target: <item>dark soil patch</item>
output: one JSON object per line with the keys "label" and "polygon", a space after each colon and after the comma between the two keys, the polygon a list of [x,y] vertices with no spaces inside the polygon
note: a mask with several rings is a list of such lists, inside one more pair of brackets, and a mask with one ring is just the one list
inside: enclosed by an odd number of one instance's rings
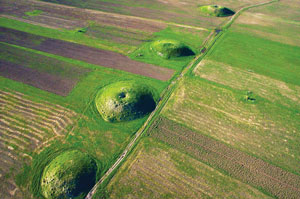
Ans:
{"label": "dark soil patch", "polygon": [[60,40],[52,39],[23,32],[15,30],[1,27],[0,30],[0,41],[25,47],[57,55],[79,60],[87,62],[93,64],[97,65],[121,70],[165,81],[171,78],[174,72],[174,70],[159,67],[149,64],[142,63],[134,61],[123,55],[113,52],[90,47]]}
{"label": "dark soil patch", "polygon": [[279,198],[300,198],[300,176],[295,175],[254,157],[233,148],[228,147],[224,144],[193,131],[174,122],[164,118],[160,118],[157,122],[153,124],[150,130],[150,135],[174,147],[209,165],[220,170],[224,171],[231,176],[239,179],[244,182],[264,190]]}
{"label": "dark soil patch", "polygon": [[[121,17],[115,16],[109,13],[95,12],[79,8],[57,5],[59,4],[50,4],[43,2],[36,1],[32,2],[24,0],[2,0],[2,6],[0,9],[1,13],[14,16],[23,17],[25,12],[35,10],[42,10],[43,12],[42,16],[27,18],[30,20],[45,24],[54,26],[67,28],[76,26],[81,27],[83,23],[87,24],[89,20],[90,21],[96,21],[98,24],[115,26],[120,27],[127,29],[134,29],[153,33],[159,31],[167,26],[163,23],[154,22],[131,18],[132,19]],[[72,4],[77,2],[71,1],[68,5]],[[50,18],[45,21],[45,17]],[[61,23],[65,20],[69,20],[63,23]],[[96,5],[100,4],[97,1]],[[57,19],[57,21],[54,20]]]}
{"label": "dark soil patch", "polygon": [[43,72],[38,71],[38,70],[26,67],[6,61],[0,60],[0,75],[7,78],[27,84],[43,90],[57,94],[57,95],[66,96],[68,95],[75,85],[77,81],[76,80],[68,79],[63,78],[56,76]]}

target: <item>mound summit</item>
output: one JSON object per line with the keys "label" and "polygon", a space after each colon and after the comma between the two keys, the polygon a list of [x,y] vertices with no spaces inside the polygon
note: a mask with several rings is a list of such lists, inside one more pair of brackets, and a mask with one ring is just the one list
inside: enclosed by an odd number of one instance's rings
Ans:
{"label": "mound summit", "polygon": [[195,54],[189,47],[182,43],[178,41],[174,40],[157,40],[152,43],[150,48],[157,54],[162,57],[166,59],[169,59],[179,57],[183,57],[188,56],[195,55]]}
{"label": "mound summit", "polygon": [[219,17],[223,17],[230,16],[234,14],[235,14],[235,12],[228,8],[222,6],[214,5],[205,5],[207,6],[203,6],[199,7],[200,12],[201,12],[207,15]]}
{"label": "mound summit", "polygon": [[41,180],[41,188],[43,196],[47,199],[58,199],[83,198],[92,187],[94,184],[96,179],[97,165],[95,161],[88,155],[81,152],[77,150],[74,150],[65,152],[58,156],[50,162],[50,164],[46,166],[43,172]]}
{"label": "mound summit", "polygon": [[153,94],[153,90],[146,85],[133,81],[121,81],[109,85],[100,90],[97,95],[95,101],[97,109],[100,114],[105,121],[114,122],[128,121],[142,117],[147,114],[151,112],[155,109],[156,103]]}

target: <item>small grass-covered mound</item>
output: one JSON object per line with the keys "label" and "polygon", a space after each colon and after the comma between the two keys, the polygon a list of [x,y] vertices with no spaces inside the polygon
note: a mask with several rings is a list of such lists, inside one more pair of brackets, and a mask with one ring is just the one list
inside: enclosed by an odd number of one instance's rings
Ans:
{"label": "small grass-covered mound", "polygon": [[88,155],[81,152],[77,150],[74,150],[65,152],[58,156],[50,162],[50,164],[46,166],[43,172],[41,182],[41,188],[43,196],[47,199],[56,199],[83,198],[88,192],[94,184],[96,179],[97,165],[95,161]]}
{"label": "small grass-covered mound", "polygon": [[225,17],[230,16],[234,14],[235,14],[235,12],[228,8],[222,6],[214,5],[207,5],[205,6],[200,6],[199,8],[200,12],[201,12],[206,15],[220,17]]}
{"label": "small grass-covered mound", "polygon": [[155,109],[156,103],[154,99],[154,93],[152,89],[146,85],[138,82],[132,81],[121,81],[109,85],[100,90],[96,97],[95,102],[98,111],[102,117],[105,121],[114,122],[127,121],[139,118],[151,112]]}
{"label": "small grass-covered mound", "polygon": [[182,43],[178,41],[174,40],[167,40],[163,39],[165,40],[159,40],[155,41],[152,43],[150,48],[157,54],[162,57],[166,59],[170,59],[172,58],[190,56],[195,55],[195,54],[189,47]]}

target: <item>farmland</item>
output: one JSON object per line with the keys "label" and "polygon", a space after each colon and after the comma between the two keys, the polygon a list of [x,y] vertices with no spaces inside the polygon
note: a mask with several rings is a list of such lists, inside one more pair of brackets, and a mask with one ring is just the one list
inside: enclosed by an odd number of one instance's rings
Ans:
{"label": "farmland", "polygon": [[183,152],[152,138],[146,140],[142,140],[143,144],[136,148],[132,155],[124,165],[108,187],[108,192],[111,198],[200,198],[240,198],[271,198],[258,190],[250,186],[232,178],[191,157]]}
{"label": "farmland", "polygon": [[234,0],[226,1],[203,0],[197,1],[156,0],[150,1],[124,0],[120,1],[94,0],[59,1],[53,0],[2,0],[0,8],[0,158],[0,198],[8,199],[59,198],[207,198],[300,198],[300,150],[298,142],[300,137],[300,93],[299,76],[300,72],[299,8],[293,1]]}

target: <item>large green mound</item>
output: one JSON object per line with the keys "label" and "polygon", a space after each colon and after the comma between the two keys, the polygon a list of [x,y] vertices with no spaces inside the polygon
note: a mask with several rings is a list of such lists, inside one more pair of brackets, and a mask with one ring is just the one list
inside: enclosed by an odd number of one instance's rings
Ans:
{"label": "large green mound", "polygon": [[60,199],[79,198],[83,198],[88,192],[94,184],[96,179],[97,165],[95,161],[88,155],[76,150],[71,151],[67,151],[53,159],[48,166],[46,166],[43,172],[41,182],[41,187],[42,193],[46,199]]}
{"label": "large green mound", "polygon": [[228,8],[222,6],[214,5],[205,5],[207,6],[203,6],[199,7],[199,10],[203,13],[207,15],[219,17],[223,17],[230,16],[234,14],[235,14],[235,12]]}
{"label": "large green mound", "polygon": [[150,48],[157,54],[162,57],[166,59],[188,56],[195,55],[195,54],[189,47],[182,43],[175,40],[157,40],[152,43]]}
{"label": "large green mound", "polygon": [[139,118],[149,113],[155,109],[156,104],[154,98],[152,89],[146,85],[132,81],[121,81],[109,85],[100,90],[96,97],[95,101],[98,112],[99,112],[104,120],[111,122],[129,121],[134,119]]}

